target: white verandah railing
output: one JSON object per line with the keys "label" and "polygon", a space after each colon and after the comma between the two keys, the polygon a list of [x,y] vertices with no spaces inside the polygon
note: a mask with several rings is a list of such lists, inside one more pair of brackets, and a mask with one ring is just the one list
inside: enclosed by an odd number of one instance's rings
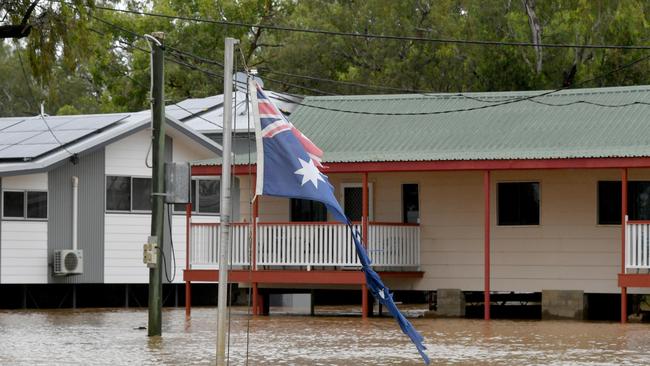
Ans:
{"label": "white verandah railing", "polygon": [[[343,224],[323,222],[319,223],[259,223],[257,227],[256,260],[258,266],[275,267],[279,266],[286,267],[355,267],[359,266],[349,228]],[[375,267],[408,267],[413,269],[419,267],[420,247],[420,229],[418,225],[386,223],[370,223],[368,233],[368,253]],[[218,261],[218,243],[220,230],[218,224],[191,224],[190,237],[190,262],[193,267],[204,267],[216,268]],[[233,266],[246,266],[250,264],[249,252],[251,247],[250,236],[250,224],[233,224],[232,229],[233,235],[231,255]],[[355,223],[354,227],[361,232],[361,225]]]}
{"label": "white verandah railing", "polygon": [[[213,268],[219,263],[219,247],[218,243],[221,234],[221,230],[219,224],[209,223],[190,223],[191,230],[189,235],[190,243],[190,264],[198,267],[203,266]],[[250,264],[249,251],[249,224],[235,223],[231,225],[232,243],[230,257],[232,266],[245,266]]]}
{"label": "white verandah railing", "polygon": [[650,221],[631,221],[626,218],[625,241],[625,261],[627,269],[650,269]]}

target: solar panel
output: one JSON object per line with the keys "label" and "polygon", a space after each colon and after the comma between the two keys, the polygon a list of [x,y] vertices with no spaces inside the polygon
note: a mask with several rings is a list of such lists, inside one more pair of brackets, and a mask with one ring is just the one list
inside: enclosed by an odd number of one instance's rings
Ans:
{"label": "solar panel", "polygon": [[2,130],[12,126],[24,120],[26,118],[22,117],[17,117],[19,118],[1,118],[0,121],[0,130]]}
{"label": "solar panel", "polygon": [[202,113],[223,103],[223,96],[221,95],[203,98],[189,99],[180,102],[176,104],[167,106],[165,111],[167,115],[177,119],[183,119],[194,114]]}
{"label": "solar panel", "polygon": [[35,157],[41,155],[58,147],[58,144],[38,144],[34,145],[10,145],[0,146],[0,159],[23,159],[31,157]]}
{"label": "solar panel", "polygon": [[129,114],[111,114],[107,115],[52,116],[43,117],[39,116],[20,118],[0,118],[0,159],[31,159],[63,146],[116,123],[129,117]]}
{"label": "solar panel", "polygon": [[8,132],[0,133],[0,145],[10,145],[18,143],[32,137],[36,136],[43,132],[35,131],[29,131],[25,132]]}

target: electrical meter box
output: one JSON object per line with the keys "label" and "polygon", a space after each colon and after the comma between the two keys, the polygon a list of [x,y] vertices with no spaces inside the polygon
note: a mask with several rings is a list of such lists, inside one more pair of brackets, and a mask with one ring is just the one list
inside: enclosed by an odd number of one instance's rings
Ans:
{"label": "electrical meter box", "polygon": [[186,204],[191,202],[191,168],[189,162],[170,162],[165,164],[165,185],[166,189],[165,202],[172,204]]}

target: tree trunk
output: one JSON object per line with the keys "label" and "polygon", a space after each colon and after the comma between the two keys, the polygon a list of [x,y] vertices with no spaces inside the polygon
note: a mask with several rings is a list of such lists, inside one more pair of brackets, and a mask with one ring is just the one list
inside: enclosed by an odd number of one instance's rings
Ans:
{"label": "tree trunk", "polygon": [[532,42],[535,46],[534,47],[536,58],[536,65],[535,70],[537,74],[540,74],[542,70],[543,58],[543,51],[541,45],[541,37],[542,31],[540,23],[538,18],[535,12],[535,0],[522,0],[525,9],[528,16],[531,33]]}

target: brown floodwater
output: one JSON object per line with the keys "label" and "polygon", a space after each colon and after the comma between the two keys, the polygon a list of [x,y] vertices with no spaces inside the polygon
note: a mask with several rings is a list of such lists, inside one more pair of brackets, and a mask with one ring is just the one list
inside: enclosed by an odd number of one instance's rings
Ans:
{"label": "brown floodwater", "polygon": [[[147,309],[48,310],[44,311],[22,310],[0,311],[0,365],[214,365],[215,348],[216,308],[193,308],[192,320],[186,321],[183,309],[165,309],[163,315],[163,336],[149,338],[143,328],[147,321]],[[650,325],[584,322],[484,320],[411,318],[413,324],[424,335],[433,364],[480,365],[634,365],[650,364]],[[422,365],[420,358],[412,344],[400,331],[392,318],[371,318],[365,322],[358,316],[327,316],[342,309],[324,309],[319,317],[276,315],[248,320],[245,308],[234,308],[232,314],[229,356],[231,365],[279,365]]]}

